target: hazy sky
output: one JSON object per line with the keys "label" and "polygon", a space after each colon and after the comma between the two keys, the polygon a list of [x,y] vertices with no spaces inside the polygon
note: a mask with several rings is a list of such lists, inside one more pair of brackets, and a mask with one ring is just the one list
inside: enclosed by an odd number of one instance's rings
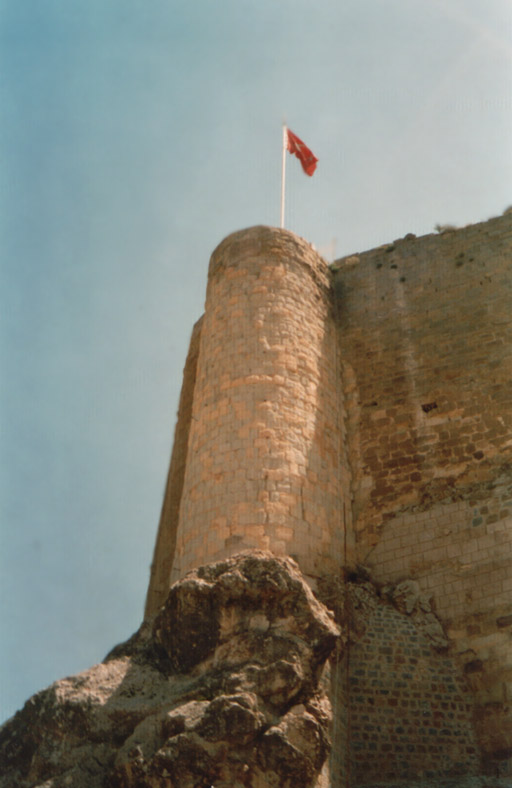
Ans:
{"label": "hazy sky", "polygon": [[326,251],[335,241],[335,257],[361,251],[410,233],[431,233],[436,223],[468,224],[500,214],[512,201],[512,6],[509,0],[91,0],[0,0],[0,124],[1,356],[0,719],[11,715],[35,690],[101,660],[112,646],[131,635],[140,623],[172,441],[181,377],[192,325],[202,312],[209,254],[227,233],[248,225],[279,223],[281,124],[284,118],[320,159],[315,176],[307,178],[296,160],[288,157],[287,227]]}

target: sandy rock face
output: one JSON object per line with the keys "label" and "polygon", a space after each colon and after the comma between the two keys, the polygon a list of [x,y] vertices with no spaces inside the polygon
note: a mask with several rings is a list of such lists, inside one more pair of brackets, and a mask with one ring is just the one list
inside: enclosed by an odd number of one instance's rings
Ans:
{"label": "sandy rock face", "polygon": [[163,608],[126,643],[115,648],[103,663],[77,676],[61,680],[35,696],[0,730],[0,788],[98,788],[108,786],[115,788],[243,788],[307,788],[315,785],[329,750],[330,705],[321,688],[322,669],[340,633],[327,609],[313,596],[293,561],[253,551],[196,570],[174,585]]}

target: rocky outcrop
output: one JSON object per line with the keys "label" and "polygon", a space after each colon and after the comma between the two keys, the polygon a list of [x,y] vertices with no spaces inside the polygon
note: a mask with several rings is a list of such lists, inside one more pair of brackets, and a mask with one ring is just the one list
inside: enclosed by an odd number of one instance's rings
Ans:
{"label": "rocky outcrop", "polygon": [[251,552],[192,571],[171,589],[165,605],[126,643],[114,649],[104,662],[79,675],[61,680],[35,696],[0,730],[0,788],[105,788],[228,788],[307,788],[321,784],[320,774],[329,750],[330,705],[323,688],[322,669],[340,634],[329,611],[313,596],[292,559],[278,559],[263,552]]}

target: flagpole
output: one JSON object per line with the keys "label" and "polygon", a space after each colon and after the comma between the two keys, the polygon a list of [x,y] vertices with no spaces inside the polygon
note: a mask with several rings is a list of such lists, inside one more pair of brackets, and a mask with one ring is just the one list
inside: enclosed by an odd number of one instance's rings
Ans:
{"label": "flagpole", "polygon": [[284,227],[285,203],[285,179],[286,159],[287,137],[287,128],[285,123],[283,123],[282,146],[282,171],[281,194],[281,201],[280,224],[281,229],[285,228]]}

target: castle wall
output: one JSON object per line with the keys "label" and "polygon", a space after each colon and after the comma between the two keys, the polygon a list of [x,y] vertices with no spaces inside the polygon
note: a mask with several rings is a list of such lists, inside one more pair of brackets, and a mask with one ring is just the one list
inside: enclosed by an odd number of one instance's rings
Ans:
{"label": "castle wall", "polygon": [[453,658],[446,654],[436,653],[426,637],[412,621],[389,605],[381,603],[369,618],[366,631],[350,651],[348,696],[350,700],[349,749],[351,760],[350,772],[353,786],[382,781],[396,782],[426,779],[436,781],[445,776],[478,774],[480,765],[478,747],[472,723],[473,700]]}
{"label": "castle wall", "polygon": [[454,494],[454,490],[494,479],[498,467],[511,457],[512,304],[512,215],[508,215],[446,234],[406,239],[338,262],[334,267],[340,342],[345,375],[353,381],[352,392],[347,392],[348,402],[357,430],[350,451],[354,486],[356,525],[361,552],[377,543],[383,519],[402,508],[437,501]]}
{"label": "castle wall", "polygon": [[154,552],[150,578],[145,607],[145,616],[152,615],[164,604],[171,584],[171,575],[174,558],[181,500],[188,452],[188,444],[192,414],[192,406],[197,370],[197,365],[202,322],[202,317],[194,326],[184,370],[182,387],[181,391],[171,459],[164,495]]}
{"label": "castle wall", "polygon": [[210,265],[204,320],[202,328],[184,482],[181,500],[172,580],[198,565],[250,548],[269,549],[276,554],[295,556],[306,575],[340,567],[347,547],[343,517],[350,517],[350,506],[344,507],[349,487],[348,467],[343,446],[343,417],[339,407],[341,382],[330,291],[330,273],[325,263],[307,243],[288,232],[258,226],[227,237],[213,253]]}
{"label": "castle wall", "polygon": [[[306,576],[339,575],[341,567],[362,562],[377,583],[386,584],[413,578],[442,621],[450,641],[448,658],[457,660],[461,676],[472,691],[475,732],[489,773],[512,774],[512,650],[510,646],[512,623],[512,214],[480,224],[425,238],[408,237],[374,250],[335,262],[330,271],[309,245],[289,232],[259,226],[227,237],[212,255],[202,329],[195,332],[186,369],[172,462],[159,531],[146,612],[151,613],[162,603],[170,583],[194,567],[249,548],[261,548],[296,558]],[[380,650],[394,625],[391,618],[355,649],[365,676],[338,668],[335,699],[337,748],[332,765],[342,783],[349,772],[359,773],[374,744],[396,764],[402,745],[414,748],[412,711],[404,740],[367,737],[378,687],[365,679],[391,681],[394,669],[387,670]],[[459,740],[455,718],[449,757],[473,770],[475,759],[468,731]],[[434,765],[440,731],[450,727],[428,729]],[[423,752],[417,748],[405,758],[419,773]],[[413,697],[406,686],[401,698],[414,708]],[[429,687],[424,681],[422,702],[428,702]],[[445,697],[441,703],[467,703]]]}
{"label": "castle wall", "polygon": [[344,380],[351,382],[345,396],[353,487],[353,511],[359,561],[369,568],[375,580],[385,583],[412,576],[432,598],[475,693],[477,730],[488,763],[496,758],[500,769],[511,754],[512,722],[508,703],[512,693],[512,649],[510,645],[512,582],[512,277],[512,215],[440,235],[406,239],[336,263],[335,282],[339,331]]}
{"label": "castle wall", "polygon": [[475,723],[480,744],[488,763],[497,762],[491,771],[511,769],[501,762],[511,759],[512,717],[510,713],[510,699],[512,691],[512,650],[511,639],[512,617],[512,519],[510,515],[512,499],[512,473],[508,472],[493,482],[491,489],[477,491],[479,497],[462,501],[437,503],[423,511],[405,512],[387,522],[380,541],[366,561],[375,578],[383,582],[395,582],[406,576],[415,578],[423,591],[433,596],[436,610],[444,625],[451,642],[451,651],[456,655],[475,697]]}

